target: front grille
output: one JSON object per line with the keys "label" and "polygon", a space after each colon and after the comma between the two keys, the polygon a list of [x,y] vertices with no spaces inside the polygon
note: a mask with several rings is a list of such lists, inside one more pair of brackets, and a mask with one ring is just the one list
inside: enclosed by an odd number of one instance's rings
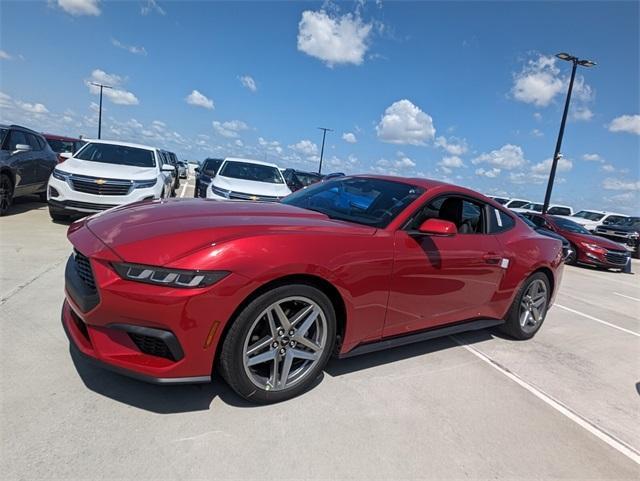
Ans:
{"label": "front grille", "polygon": [[80,251],[74,250],[74,257],[76,270],[79,276],[87,287],[94,291],[96,290],[96,286],[90,262],[88,258],[79,252]]}
{"label": "front grille", "polygon": [[597,235],[622,244],[626,244],[632,247],[635,245],[634,239],[628,238],[630,237],[624,237],[615,235],[607,234],[599,231],[598,230]]}
{"label": "front grille", "polygon": [[166,343],[162,339],[155,337],[137,333],[129,332],[129,336],[141,352],[150,355],[164,358],[175,361],[174,357]]}
{"label": "front grille", "polygon": [[255,201],[272,202],[276,202],[280,200],[280,198],[276,196],[255,195],[232,191],[228,193],[230,199],[243,200]]}
{"label": "front grille", "polygon": [[621,265],[625,265],[629,256],[628,252],[608,250],[605,255],[606,260],[610,263],[615,264]]}
{"label": "front grille", "polygon": [[129,194],[133,186],[133,182],[129,180],[111,179],[105,179],[96,177],[72,175],[69,178],[69,182],[73,190],[84,193],[98,195],[124,196]]}

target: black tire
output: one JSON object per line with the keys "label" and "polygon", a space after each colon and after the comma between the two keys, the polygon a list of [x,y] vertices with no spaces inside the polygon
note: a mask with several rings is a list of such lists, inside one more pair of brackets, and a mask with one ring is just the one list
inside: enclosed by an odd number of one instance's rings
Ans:
{"label": "black tire", "polygon": [[[511,337],[518,340],[525,340],[534,337],[544,322],[548,309],[548,304],[550,299],[551,293],[550,283],[548,278],[543,272],[537,272],[530,276],[522,285],[514,299],[513,303],[510,308],[505,318],[505,323],[500,328],[501,331]],[[543,282],[546,287],[546,301],[544,311],[539,322],[534,327],[527,329],[523,328],[520,321],[521,307],[525,294],[532,284],[539,281]]]}
{"label": "black tire", "polygon": [[575,245],[574,244],[570,244],[571,249],[572,251],[567,257],[565,260],[565,264],[570,265],[576,265],[577,263],[577,259],[578,253]]}
{"label": "black tire", "polygon": [[48,199],[47,198],[47,192],[45,189],[45,191],[38,193],[40,203],[41,202],[46,203]]}
{"label": "black tire", "polygon": [[[336,321],[334,308],[330,300],[323,292],[312,286],[303,284],[291,284],[276,287],[257,297],[252,301],[236,316],[223,341],[219,356],[218,368],[222,376],[230,386],[237,394],[250,401],[262,404],[280,402],[298,396],[309,388],[316,380],[324,368],[334,349],[336,338]],[[263,389],[253,383],[245,371],[244,362],[244,352],[245,340],[250,334],[250,330],[262,312],[274,303],[280,300],[284,300],[291,297],[302,297],[312,300],[322,311],[326,320],[327,335],[325,345],[316,363],[312,365],[302,379],[290,387],[275,391]]]}
{"label": "black tire", "polygon": [[637,259],[640,259],[640,244],[637,244],[633,253],[633,257]]}
{"label": "black tire", "polygon": [[52,220],[56,222],[62,222],[67,221],[71,218],[67,215],[61,213],[49,207],[49,213]]}
{"label": "black tire", "polygon": [[12,204],[13,200],[13,192],[14,194],[13,184],[9,176],[5,174],[0,174],[0,216],[5,216]]}

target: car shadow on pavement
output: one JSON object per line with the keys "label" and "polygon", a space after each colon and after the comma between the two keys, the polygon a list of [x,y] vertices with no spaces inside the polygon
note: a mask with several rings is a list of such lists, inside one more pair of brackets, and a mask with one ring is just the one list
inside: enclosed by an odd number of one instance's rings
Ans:
{"label": "car shadow on pavement", "polygon": [[85,359],[74,350],[69,348],[70,356],[81,379],[87,388],[99,394],[125,404],[159,414],[169,414],[209,410],[214,399],[218,397],[226,404],[237,407],[256,407],[256,405],[244,400],[233,392],[222,379],[214,377],[213,382],[206,384],[178,385],[155,385],[132,379],[127,377],[96,366]]}
{"label": "car shadow on pavement", "polygon": [[26,196],[24,197],[19,197],[14,199],[12,204],[7,211],[4,216],[9,217],[14,215],[18,215],[29,211],[39,209],[47,209],[47,201],[43,202],[39,200],[37,196]]}

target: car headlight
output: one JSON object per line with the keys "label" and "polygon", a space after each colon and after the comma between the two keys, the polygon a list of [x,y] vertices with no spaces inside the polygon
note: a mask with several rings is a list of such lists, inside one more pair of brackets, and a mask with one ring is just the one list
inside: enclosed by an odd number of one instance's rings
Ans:
{"label": "car headlight", "polygon": [[229,199],[230,197],[229,198],[230,191],[218,188],[214,185],[212,183],[211,188],[213,193],[219,196]]}
{"label": "car headlight", "polygon": [[155,179],[143,180],[134,180],[133,183],[134,189],[145,188],[150,188],[155,186],[157,182],[157,178],[153,178]]}
{"label": "car headlight", "polygon": [[69,173],[63,171],[56,168],[52,172],[52,176],[56,179],[63,181],[67,181],[70,175]]}
{"label": "car headlight", "polygon": [[640,236],[637,232],[636,232],[629,234],[629,238],[635,240],[639,238]]}
{"label": "car headlight", "polygon": [[112,266],[123,279],[151,284],[161,286],[184,288],[197,288],[209,286],[219,281],[228,275],[230,271],[211,271],[189,270],[165,268],[145,265],[122,263],[113,263]]}
{"label": "car headlight", "polygon": [[606,253],[606,249],[597,245],[598,244],[587,243],[581,242],[581,245],[585,248],[589,250],[600,254],[604,254]]}

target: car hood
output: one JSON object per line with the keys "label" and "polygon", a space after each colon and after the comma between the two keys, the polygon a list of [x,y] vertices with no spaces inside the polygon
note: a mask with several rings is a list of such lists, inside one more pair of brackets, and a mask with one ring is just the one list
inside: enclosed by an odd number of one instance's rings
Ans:
{"label": "car hood", "polygon": [[213,185],[218,188],[242,193],[263,196],[283,197],[289,195],[291,191],[286,184],[278,184],[225,177],[218,174],[213,181]]}
{"label": "car hood", "polygon": [[561,231],[560,234],[570,240],[576,242],[581,242],[595,244],[601,247],[612,250],[618,250],[625,251],[626,247],[620,244],[600,236],[583,234],[573,233],[566,231]]}
{"label": "car hood", "polygon": [[543,228],[540,227],[535,229],[538,233],[561,241],[563,243],[563,247],[569,244],[568,240],[559,234],[558,234],[553,231]]}
{"label": "car hood", "polygon": [[127,262],[163,266],[206,247],[242,238],[269,235],[295,235],[303,232],[308,233],[371,236],[377,229],[331,219],[323,214],[279,203],[218,201],[201,199],[174,199],[159,201],[134,203],[106,211],[87,218],[85,226],[97,237],[121,258]]}
{"label": "car hood", "polygon": [[598,227],[598,230],[602,230],[620,232],[628,233],[635,232],[640,232],[640,228],[635,228],[637,227],[629,226],[612,224],[608,224],[606,225],[602,225]]}
{"label": "car hood", "polygon": [[140,167],[124,165],[110,164],[83,160],[71,157],[60,164],[56,168],[61,171],[73,174],[104,178],[116,179],[137,180],[154,179],[157,175],[157,171],[155,167]]}

